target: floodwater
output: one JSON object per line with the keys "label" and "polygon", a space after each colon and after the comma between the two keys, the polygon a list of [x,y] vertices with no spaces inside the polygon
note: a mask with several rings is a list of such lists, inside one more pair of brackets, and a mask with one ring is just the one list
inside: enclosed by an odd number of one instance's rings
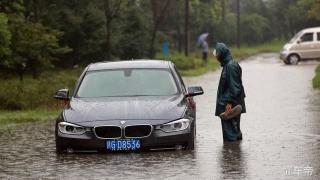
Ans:
{"label": "floodwater", "polygon": [[243,134],[243,142],[231,143],[223,143],[220,120],[213,116],[215,108],[215,99],[220,71],[197,77],[185,78],[186,84],[191,85],[202,85],[206,95],[196,97],[197,105],[197,126],[196,149],[192,151],[186,151],[182,150],[138,153],[92,154],[76,154],[56,155],[54,143],[54,121],[22,124],[10,129],[0,131],[0,179],[151,179],[285,179],[320,179],[320,92],[312,89],[312,79],[317,62],[303,62],[296,66],[285,66],[278,58],[278,54],[261,54],[241,62],[243,73],[243,79],[246,92],[247,113],[242,116],[241,126]]}

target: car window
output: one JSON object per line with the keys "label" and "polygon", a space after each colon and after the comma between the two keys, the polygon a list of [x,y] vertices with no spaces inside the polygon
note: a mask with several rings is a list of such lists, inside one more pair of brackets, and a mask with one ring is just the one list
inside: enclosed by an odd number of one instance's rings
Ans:
{"label": "car window", "polygon": [[317,40],[320,41],[320,32],[318,32],[317,35]]}
{"label": "car window", "polygon": [[308,42],[313,41],[313,33],[305,33],[301,38],[301,42]]}
{"label": "car window", "polygon": [[300,36],[302,33],[302,31],[298,32],[289,42],[289,43],[293,43],[299,36],[300,38]]}
{"label": "car window", "polygon": [[122,96],[154,96],[173,95],[178,93],[178,89],[175,81],[169,69],[121,69],[117,70],[92,71],[87,73],[79,87],[77,95],[79,97],[88,97],[86,98],[95,97]]}

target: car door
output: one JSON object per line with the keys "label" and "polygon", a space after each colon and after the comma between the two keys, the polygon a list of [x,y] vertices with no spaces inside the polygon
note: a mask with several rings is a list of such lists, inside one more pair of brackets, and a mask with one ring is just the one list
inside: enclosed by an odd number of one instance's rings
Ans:
{"label": "car door", "polygon": [[317,32],[316,35],[317,35],[316,42],[316,46],[315,53],[316,57],[314,58],[320,58],[320,32]]}
{"label": "car door", "polygon": [[300,55],[302,59],[306,59],[313,58],[314,54],[315,45],[314,40],[314,33],[312,32],[309,32],[305,33],[298,39],[297,44],[295,48],[296,52],[298,52]]}

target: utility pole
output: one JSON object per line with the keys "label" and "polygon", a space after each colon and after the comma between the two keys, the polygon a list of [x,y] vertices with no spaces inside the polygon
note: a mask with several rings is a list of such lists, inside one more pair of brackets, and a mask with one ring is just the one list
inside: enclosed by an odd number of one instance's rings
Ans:
{"label": "utility pole", "polygon": [[237,48],[240,48],[240,0],[237,0]]}
{"label": "utility pole", "polygon": [[189,0],[185,0],[185,56],[188,56],[189,48]]}

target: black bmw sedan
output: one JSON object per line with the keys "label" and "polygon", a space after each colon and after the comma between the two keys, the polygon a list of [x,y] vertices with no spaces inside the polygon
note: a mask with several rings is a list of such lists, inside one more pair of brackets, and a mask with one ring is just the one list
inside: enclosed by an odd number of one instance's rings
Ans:
{"label": "black bmw sedan", "polygon": [[64,100],[66,104],[60,116],[57,118],[55,130],[56,144],[56,153],[83,151],[128,151],[149,150],[167,148],[175,148],[194,149],[196,126],[196,104],[193,99],[193,96],[204,94],[201,87],[190,87],[186,89],[185,85],[174,64],[168,61],[150,60],[137,60],[135,61],[103,62],[91,64],[87,66],[78,81],[73,94],[70,97],[68,89],[61,89],[55,94],[55,98]]}

